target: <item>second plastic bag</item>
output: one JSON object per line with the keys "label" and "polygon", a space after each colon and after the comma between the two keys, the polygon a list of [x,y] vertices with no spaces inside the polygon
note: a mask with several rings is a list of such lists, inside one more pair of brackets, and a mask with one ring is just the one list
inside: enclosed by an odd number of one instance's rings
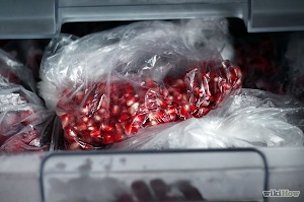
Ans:
{"label": "second plastic bag", "polygon": [[260,90],[248,89],[242,89],[241,93],[231,97],[219,108],[211,112],[206,116],[199,119],[193,118],[174,125],[163,125],[158,128],[154,128],[127,140],[121,143],[115,144],[111,149],[129,150],[146,149],[157,149],[155,150],[167,149],[213,148],[249,147],[256,146],[269,147],[290,146],[303,146],[304,140],[303,132],[304,126],[304,106],[290,97],[277,95]]}
{"label": "second plastic bag", "polygon": [[3,152],[9,153],[31,151],[42,151],[48,149],[47,135],[47,131],[51,115],[45,107],[41,99],[34,93],[34,80],[30,70],[17,61],[12,58],[6,53],[0,49],[0,153]]}

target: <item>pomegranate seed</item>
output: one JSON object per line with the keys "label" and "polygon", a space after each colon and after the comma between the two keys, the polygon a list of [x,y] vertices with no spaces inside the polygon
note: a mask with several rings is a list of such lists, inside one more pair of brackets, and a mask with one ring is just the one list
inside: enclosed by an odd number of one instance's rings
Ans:
{"label": "pomegranate seed", "polygon": [[88,127],[90,127],[94,125],[95,125],[95,124],[94,120],[90,119],[88,119],[90,120],[86,123]]}
{"label": "pomegranate seed", "polygon": [[90,136],[93,138],[101,138],[101,132],[98,130],[93,130],[92,132],[91,130]]}
{"label": "pomegranate seed", "polygon": [[89,131],[93,131],[97,130],[97,128],[93,126],[89,126],[88,129]]}
{"label": "pomegranate seed", "polygon": [[85,115],[87,115],[89,112],[89,108],[90,107],[86,106],[82,108],[81,109],[81,113]]}
{"label": "pomegranate seed", "polygon": [[106,109],[102,108],[98,110],[98,113],[101,114],[101,115],[106,113]]}
{"label": "pomegranate seed", "polygon": [[87,130],[87,125],[85,123],[82,123],[78,124],[75,128],[76,130],[81,131]]}
{"label": "pomegranate seed", "polygon": [[203,92],[199,87],[195,87],[193,92],[195,96],[196,95],[198,97],[203,97]]}
{"label": "pomegranate seed", "polygon": [[63,128],[66,128],[69,124],[70,120],[68,115],[66,114],[64,115],[63,115],[59,118],[61,118],[61,123]]}
{"label": "pomegranate seed", "polygon": [[116,116],[119,115],[120,111],[120,109],[118,105],[114,105],[112,108],[112,115]]}
{"label": "pomegranate seed", "polygon": [[65,132],[65,136],[64,136],[66,141],[70,142],[74,142],[75,141],[75,137],[76,139],[77,137],[76,133],[70,128],[68,127],[64,130]]}
{"label": "pomegranate seed", "polygon": [[102,117],[98,114],[97,113],[94,115],[94,119],[96,122],[100,122],[102,119]]}
{"label": "pomegranate seed", "polygon": [[162,88],[160,92],[160,93],[163,97],[167,97],[169,94],[169,93],[168,89],[164,88]]}
{"label": "pomegranate seed", "polygon": [[126,124],[125,126],[125,130],[126,134],[130,134],[128,135],[132,134],[137,133],[139,129],[139,125],[130,123],[131,124]]}
{"label": "pomegranate seed", "polygon": [[110,112],[105,109],[101,108],[102,109],[98,110],[98,114],[100,115],[102,119],[106,119],[110,118],[111,114],[110,116]]}
{"label": "pomegranate seed", "polygon": [[101,124],[101,129],[106,132],[112,132],[114,129],[114,127],[106,124]]}
{"label": "pomegranate seed", "polygon": [[[127,94],[133,94],[134,93],[134,89],[132,85],[127,85],[125,88],[126,95]],[[114,90],[113,92],[115,92]]]}
{"label": "pomegranate seed", "polygon": [[115,142],[119,142],[123,140],[124,138],[123,134],[121,133],[117,133],[113,135],[114,140]]}
{"label": "pomegranate seed", "polygon": [[110,144],[114,143],[114,139],[112,135],[107,134],[103,136],[104,140],[103,138],[105,144]]}
{"label": "pomegranate seed", "polygon": [[102,108],[108,108],[109,104],[109,101],[105,94],[103,94],[100,99],[100,104],[98,108],[99,110],[102,106]]}
{"label": "pomegranate seed", "polygon": [[135,97],[129,97],[126,102],[126,105],[129,106],[133,105],[134,104],[136,100]]}
{"label": "pomegranate seed", "polygon": [[131,116],[134,116],[137,112],[139,108],[139,104],[140,103],[136,102],[132,104],[129,109],[129,114],[130,112]]}
{"label": "pomegranate seed", "polygon": [[189,108],[189,109],[191,113],[191,114],[195,112],[196,112],[197,108],[195,105],[191,104]]}
{"label": "pomegranate seed", "polygon": [[131,116],[127,113],[122,113],[119,118],[119,122],[123,122],[127,121],[130,117]]}
{"label": "pomegranate seed", "polygon": [[185,119],[187,119],[191,117],[190,110],[190,106],[189,105],[185,105],[181,107],[180,112],[180,118]]}
{"label": "pomegranate seed", "polygon": [[150,120],[150,125],[153,126],[158,125],[158,122],[156,120],[152,120],[151,122]]}
{"label": "pomegranate seed", "polygon": [[172,86],[175,86],[179,88],[182,88],[185,84],[183,80],[181,79],[177,79],[179,80],[176,80],[175,84]]}
{"label": "pomegranate seed", "polygon": [[124,130],[123,132],[123,126],[122,128],[121,124],[117,123],[115,125],[116,132],[120,134],[123,134]]}
{"label": "pomegranate seed", "polygon": [[85,117],[82,117],[82,120],[85,124],[86,123],[90,120],[89,119],[87,116],[83,116]]}
{"label": "pomegranate seed", "polygon": [[164,100],[158,99],[157,100],[158,107],[159,106],[162,108],[166,108],[168,106],[168,102]]}

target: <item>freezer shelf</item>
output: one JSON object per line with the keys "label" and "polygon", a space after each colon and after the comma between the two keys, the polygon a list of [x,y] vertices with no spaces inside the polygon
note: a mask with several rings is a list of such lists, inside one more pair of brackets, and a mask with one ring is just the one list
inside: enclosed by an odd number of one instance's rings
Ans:
{"label": "freezer shelf", "polygon": [[270,0],[266,1],[262,0],[160,0],[153,1],[149,0],[139,0],[135,1],[129,0],[106,0],[102,1],[94,0],[30,0],[26,1],[22,0],[17,0],[13,1],[0,1],[0,38],[5,39],[48,38],[54,37],[60,31],[62,24],[70,22],[109,21],[142,20],[169,19],[174,19],[197,18],[213,16],[220,17],[236,17],[242,19],[245,23],[249,32],[274,31],[285,31],[304,30],[304,2],[297,0]]}
{"label": "freezer shelf", "polygon": [[[157,153],[153,152],[119,153],[89,153],[85,152],[79,153],[53,153],[49,156],[34,155],[0,156],[0,194],[3,202],[14,201],[24,201],[24,197],[33,202],[40,201],[40,197],[43,196],[44,201],[54,201],[54,195],[59,197],[63,194],[55,192],[61,189],[54,189],[54,185],[63,186],[67,181],[70,190],[80,185],[76,182],[101,185],[100,189],[102,191],[102,183],[110,179],[118,180],[120,184],[129,183],[133,180],[144,179],[147,184],[149,180],[160,178],[167,183],[171,183],[177,180],[191,180],[207,199],[215,201],[228,197],[233,201],[242,199],[262,201],[262,189],[288,189],[294,191],[298,190],[302,192],[299,198],[296,198],[292,201],[303,201],[304,185],[304,148],[260,148],[257,152],[253,150],[212,150],[176,152],[165,152]],[[86,186],[88,190],[81,190],[85,193],[99,190],[95,187]],[[269,198],[269,201],[286,201],[286,198]],[[65,196],[69,196],[69,192],[65,192]],[[75,196],[71,194],[76,192],[70,192],[70,197]],[[39,180],[39,171],[41,175]]]}

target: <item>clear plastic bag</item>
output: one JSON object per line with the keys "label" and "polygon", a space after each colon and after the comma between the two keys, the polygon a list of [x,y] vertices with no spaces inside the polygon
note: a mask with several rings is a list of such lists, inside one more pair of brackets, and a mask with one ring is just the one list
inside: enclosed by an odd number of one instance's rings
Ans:
{"label": "clear plastic bag", "polygon": [[225,48],[227,42],[225,21],[218,19],[182,21],[178,23],[153,21],[136,23],[103,32],[92,34],[77,40],[65,37],[57,39],[51,43],[42,64],[40,90],[41,94],[51,108],[55,109],[61,120],[64,131],[67,149],[88,149],[101,148],[109,144],[120,141],[133,134],[137,133],[139,129],[154,125],[182,120],[192,117],[201,117],[219,105],[225,97],[241,86],[241,75],[238,67],[227,61],[222,60],[221,54]]}
{"label": "clear plastic bag", "polygon": [[[32,78],[27,76],[27,71],[24,66],[8,57],[5,53],[0,59],[0,152],[10,152],[33,151],[38,151],[46,149],[41,142],[41,138],[42,134],[47,127],[48,118],[51,113],[48,113],[39,97],[35,93],[24,88],[21,84],[23,83],[21,79]],[[21,75],[23,69],[25,73]],[[20,74],[20,79],[16,76]],[[29,82],[25,80],[29,84]]]}
{"label": "clear plastic bag", "polygon": [[267,147],[292,146],[303,146],[304,140],[303,130],[304,128],[304,105],[287,96],[276,95],[265,91],[250,89],[242,89],[240,94],[232,96],[219,108],[211,112],[206,116],[199,119],[192,118],[180,123],[172,125],[164,125],[157,128],[153,128],[149,131],[144,131],[136,136],[120,143],[114,144],[110,149],[126,150],[149,149],[154,149],[158,150],[165,149],[180,149],[203,148],[215,148],[248,147],[256,146]]}

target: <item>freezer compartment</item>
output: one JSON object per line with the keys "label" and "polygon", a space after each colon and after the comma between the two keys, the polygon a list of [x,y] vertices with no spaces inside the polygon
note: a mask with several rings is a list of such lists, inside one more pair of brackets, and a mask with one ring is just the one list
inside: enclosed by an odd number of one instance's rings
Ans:
{"label": "freezer compartment", "polygon": [[[130,190],[133,181],[143,181],[146,185],[159,178],[169,186],[181,180],[193,182],[193,178],[198,178],[200,184],[196,184],[204,198],[211,201],[220,201],[224,200],[237,201],[264,201],[262,191],[270,189],[288,189],[294,191],[298,190],[304,193],[303,177],[304,169],[303,148],[259,148],[260,153],[255,150],[221,150],[173,152],[172,151],[156,153],[149,152],[121,153],[114,154],[98,152],[93,154],[89,153],[55,153],[48,157],[43,156],[43,161],[40,155],[35,154],[22,156],[0,156],[0,188],[0,195],[4,196],[3,201],[24,201],[25,197],[33,202],[42,200],[47,201],[53,201],[51,191],[58,198],[67,196],[78,197],[73,194],[75,188],[79,190],[79,181],[84,182],[80,184],[82,193],[91,193],[93,187],[102,187],[104,182],[113,182],[126,185]],[[54,187],[66,188],[68,182],[70,194],[66,195]],[[59,139],[53,139],[55,150],[60,149],[60,144],[55,143]],[[286,199],[269,198],[269,201],[286,201]],[[301,201],[304,195],[301,195],[293,201]],[[57,132],[53,137],[61,133]]]}

